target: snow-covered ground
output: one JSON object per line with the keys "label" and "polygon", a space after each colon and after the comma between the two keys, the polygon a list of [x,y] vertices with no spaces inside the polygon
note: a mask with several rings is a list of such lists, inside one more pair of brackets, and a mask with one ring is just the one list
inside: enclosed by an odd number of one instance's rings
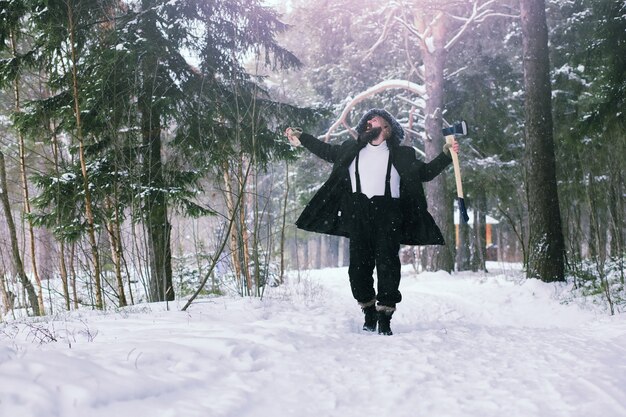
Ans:
{"label": "snow-covered ground", "polygon": [[623,314],[612,317],[592,305],[564,304],[569,289],[565,286],[518,279],[515,271],[499,271],[492,264],[490,274],[415,273],[405,267],[401,289],[404,298],[392,320],[393,337],[361,332],[362,316],[349,292],[346,268],[307,271],[280,288],[269,288],[263,300],[223,297],[199,300],[186,312],[180,312],[183,302],[172,303],[168,312],[163,304],[138,305],[116,312],[79,312],[40,319],[22,320],[0,324],[0,416],[38,417],[145,416],[261,417],[466,416],[596,416],[611,417],[626,416],[626,319]]}

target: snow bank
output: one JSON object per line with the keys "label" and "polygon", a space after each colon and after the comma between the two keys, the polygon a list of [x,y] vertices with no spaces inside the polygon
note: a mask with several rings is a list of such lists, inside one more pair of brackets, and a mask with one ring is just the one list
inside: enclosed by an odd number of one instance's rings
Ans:
{"label": "snow bank", "polygon": [[350,294],[345,267],[293,274],[286,285],[268,290],[264,300],[223,297],[198,300],[187,313],[179,311],[184,302],[171,304],[168,312],[163,304],[150,304],[109,313],[83,312],[4,323],[0,329],[0,416],[40,417],[141,416],[203,416],[220,417],[273,416],[316,417],[327,416],[360,417],[364,415],[417,416],[626,416],[626,322],[622,316],[611,317],[561,302],[564,286],[520,279],[514,272],[479,274],[414,273],[405,268],[401,289],[404,298],[392,320],[393,336],[387,337],[361,332],[362,316]]}

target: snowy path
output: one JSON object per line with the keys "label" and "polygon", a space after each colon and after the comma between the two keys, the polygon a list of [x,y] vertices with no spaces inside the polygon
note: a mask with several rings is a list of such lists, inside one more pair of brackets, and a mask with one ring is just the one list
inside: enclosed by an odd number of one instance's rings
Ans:
{"label": "snowy path", "polygon": [[[161,306],[137,307],[122,313],[73,315],[51,323],[6,325],[0,332],[0,416],[204,416],[216,417],[279,416],[309,417],[416,416],[626,416],[626,319],[622,316],[612,317],[561,304],[553,297],[557,287],[533,281],[518,284],[501,276],[427,274],[413,275],[408,268],[401,287],[404,299],[392,321],[394,336],[386,337],[361,332],[362,316],[350,295],[345,269],[310,271],[300,284],[271,290],[264,300],[224,298],[198,301],[188,312],[163,312]],[[38,344],[34,341],[39,329],[54,329],[58,342]]]}

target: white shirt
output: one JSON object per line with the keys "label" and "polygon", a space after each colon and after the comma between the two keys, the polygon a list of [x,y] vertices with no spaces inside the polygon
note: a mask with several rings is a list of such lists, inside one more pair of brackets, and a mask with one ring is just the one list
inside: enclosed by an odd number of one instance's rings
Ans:
{"label": "white shirt", "polygon": [[[386,140],[379,145],[375,146],[368,143],[359,153],[359,173],[361,185],[361,192],[371,199],[374,196],[384,196],[385,192],[385,185],[386,173],[389,157],[389,150]],[[396,168],[391,166],[390,185],[392,198],[399,198],[399,193],[400,178]],[[351,163],[349,170],[353,192],[357,192],[355,169],[356,163],[356,159]]]}

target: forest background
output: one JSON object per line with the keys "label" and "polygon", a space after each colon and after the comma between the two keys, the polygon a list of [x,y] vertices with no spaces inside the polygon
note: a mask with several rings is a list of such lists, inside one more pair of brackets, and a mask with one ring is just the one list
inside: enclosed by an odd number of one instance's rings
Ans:
{"label": "forest background", "polygon": [[[406,143],[429,160],[441,150],[441,128],[461,118],[470,124],[469,136],[460,138],[464,192],[472,215],[471,227],[462,223],[455,228],[453,174],[447,173],[425,187],[432,212],[451,244],[443,248],[403,248],[403,260],[422,270],[484,270],[487,259],[522,262],[529,276],[546,280],[569,279],[592,293],[602,293],[611,307],[624,304],[624,195],[624,117],[626,85],[626,3],[622,1],[547,1],[545,6],[549,60],[548,109],[529,100],[525,63],[536,61],[520,16],[530,6],[543,10],[544,1],[400,1],[396,2],[296,0],[268,6],[254,0],[177,1],[145,0],[134,2],[90,0],[72,1],[0,0],[0,191],[4,217],[0,225],[0,271],[3,313],[21,311],[40,316],[60,309],[103,308],[228,292],[261,297],[266,285],[280,285],[286,270],[347,265],[347,240],[297,231],[292,224],[304,205],[330,172],[330,165],[289,146],[282,133],[287,126],[299,126],[334,144],[348,139],[359,115],[371,107],[385,107],[406,126]],[[562,233],[562,244],[557,248],[564,273],[546,273],[536,256],[554,241],[538,230],[536,196],[547,190],[557,208],[538,217]],[[550,124],[539,136],[527,133],[532,109]],[[553,168],[554,190],[534,177]],[[551,148],[533,148],[537,138]]]}

